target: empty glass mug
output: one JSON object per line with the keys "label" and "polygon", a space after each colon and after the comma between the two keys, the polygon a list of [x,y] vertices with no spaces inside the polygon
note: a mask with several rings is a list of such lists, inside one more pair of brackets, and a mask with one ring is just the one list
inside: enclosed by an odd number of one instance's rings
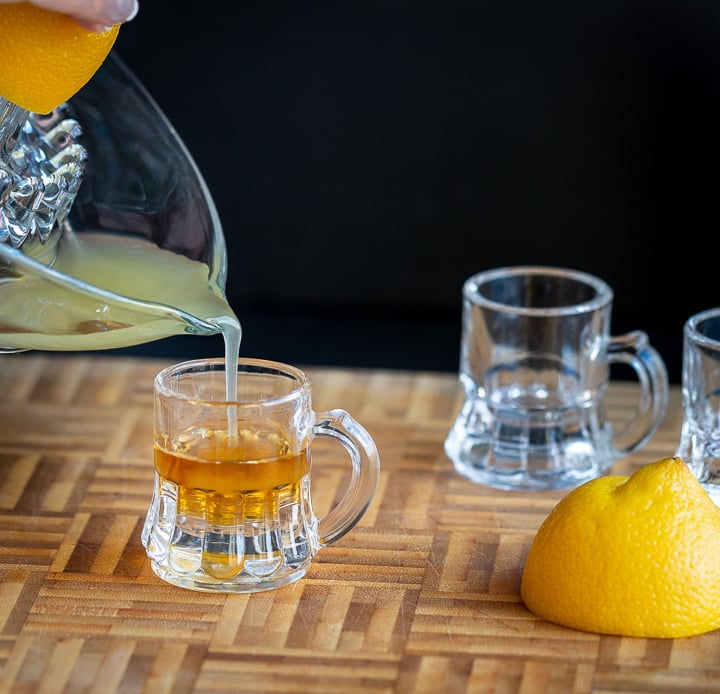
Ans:
{"label": "empty glass mug", "polygon": [[720,504],[720,307],[695,314],[687,320],[684,327],[683,344],[682,390],[683,419],[679,443],[676,454],[684,460],[715,502]]}
{"label": "empty glass mug", "polygon": [[[615,337],[609,335],[613,291],[603,280],[582,272],[554,267],[509,267],[480,272],[464,283],[460,378],[464,391],[464,404],[445,441],[445,451],[460,474],[477,482],[508,490],[537,490],[573,487],[605,472],[615,460],[643,446],[659,428],[667,408],[668,378],[664,363],[642,330]],[[617,362],[629,365],[637,374],[640,389],[637,410],[615,431],[607,415],[604,399],[609,379],[609,365]]]}
{"label": "empty glass mug", "polygon": [[[379,472],[379,453],[369,433],[343,409],[314,413],[311,404],[311,383],[307,376],[295,367],[263,360],[239,359],[237,374],[225,369],[225,359],[187,361],[162,370],[154,379],[154,422],[155,486],[141,538],[155,573],[169,583],[193,590],[244,593],[274,589],[301,579],[317,551],[341,538],[362,518],[375,494]],[[315,518],[311,500],[311,443],[316,436],[329,436],[343,445],[350,457],[351,477],[343,497],[323,518]]]}

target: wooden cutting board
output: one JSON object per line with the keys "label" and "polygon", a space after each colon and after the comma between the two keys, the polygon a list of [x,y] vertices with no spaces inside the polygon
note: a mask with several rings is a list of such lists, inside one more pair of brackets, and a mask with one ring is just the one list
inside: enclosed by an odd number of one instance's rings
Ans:
{"label": "wooden cutting board", "polygon": [[[315,410],[344,407],[369,429],[381,449],[382,475],[376,498],[360,524],[337,543],[319,552],[306,578],[287,588],[249,596],[194,593],[167,585],[153,575],[139,539],[153,479],[151,451],[152,377],[166,362],[104,356],[3,355],[0,373],[0,692],[296,692],[307,693],[472,692],[651,692],[720,691],[720,631],[681,640],[643,640],[583,633],[539,621],[518,600],[522,563],[536,530],[563,493],[509,493],[474,484],[457,475],[441,446],[461,401],[460,388],[454,375],[312,368]],[[342,494],[349,470],[342,450],[320,441],[314,451],[313,496],[320,515]],[[618,463],[612,471],[623,474],[674,452],[680,425],[680,393],[674,388],[663,428],[641,452]],[[614,414],[632,407],[634,386],[623,384],[612,387],[610,402]]]}

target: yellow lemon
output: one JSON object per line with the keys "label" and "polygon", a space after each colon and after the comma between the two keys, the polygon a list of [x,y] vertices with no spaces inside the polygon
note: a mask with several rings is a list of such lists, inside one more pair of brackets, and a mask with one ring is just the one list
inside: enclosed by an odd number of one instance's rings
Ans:
{"label": "yellow lemon", "polygon": [[568,493],[556,506],[540,527],[529,550],[521,581],[521,597],[528,609],[544,620],[584,631],[637,637],[670,638],[698,635],[720,627],[720,512],[681,458],[667,458],[642,467],[629,477],[609,476],[590,481]]}
{"label": "yellow lemon", "polygon": [[107,57],[119,32],[119,24],[99,34],[86,30],[68,16],[34,6],[26,2],[0,4],[0,96],[23,108],[36,113],[48,113],[74,95],[87,83]]}

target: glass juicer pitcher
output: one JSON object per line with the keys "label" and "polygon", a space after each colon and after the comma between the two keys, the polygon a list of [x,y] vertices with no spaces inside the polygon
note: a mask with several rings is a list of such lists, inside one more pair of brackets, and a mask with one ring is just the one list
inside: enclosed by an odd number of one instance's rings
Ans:
{"label": "glass juicer pitcher", "polygon": [[95,350],[135,345],[182,333],[206,335],[239,330],[239,325],[225,298],[227,255],[220,220],[204,180],[177,133],[141,84],[113,52],[91,79],[72,99],[48,115],[31,114],[0,97],[0,351],[45,350]]}

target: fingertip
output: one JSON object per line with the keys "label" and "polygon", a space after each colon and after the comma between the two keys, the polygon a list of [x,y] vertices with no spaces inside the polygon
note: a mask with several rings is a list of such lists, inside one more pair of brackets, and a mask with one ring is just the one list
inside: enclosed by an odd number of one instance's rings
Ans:
{"label": "fingertip", "polygon": [[139,9],[139,0],[133,0],[132,5],[130,12],[127,16],[124,21],[130,21],[135,18],[138,13]]}

